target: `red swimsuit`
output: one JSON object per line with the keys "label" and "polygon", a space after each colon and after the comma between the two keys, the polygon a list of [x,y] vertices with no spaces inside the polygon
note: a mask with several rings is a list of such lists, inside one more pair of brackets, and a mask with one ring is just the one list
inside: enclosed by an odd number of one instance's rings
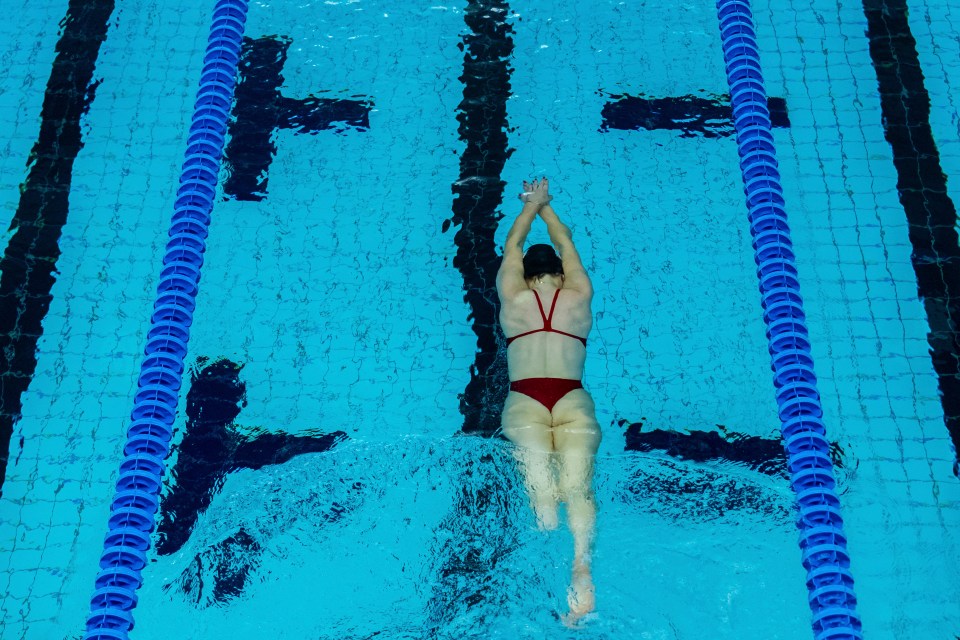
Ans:
{"label": "red swimsuit", "polygon": [[[557,378],[528,378],[511,382],[510,389],[535,399],[551,411],[555,404],[572,390],[582,388],[581,380],[576,380]],[[544,324],[542,328],[522,333],[507,339],[507,347],[518,338],[540,332],[547,332],[558,333],[579,340],[586,347],[586,338],[558,330],[553,328],[551,322],[560,290],[558,289],[554,296],[549,315],[545,314],[540,298],[535,289],[534,293]]]}

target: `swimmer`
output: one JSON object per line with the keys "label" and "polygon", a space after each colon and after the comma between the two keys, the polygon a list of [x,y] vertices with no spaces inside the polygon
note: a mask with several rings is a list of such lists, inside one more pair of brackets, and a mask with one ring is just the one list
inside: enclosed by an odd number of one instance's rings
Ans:
{"label": "swimmer", "polygon": [[[523,207],[507,236],[496,285],[501,304],[500,322],[507,339],[507,357],[510,388],[502,413],[502,433],[517,446],[513,453],[519,463],[539,528],[546,530],[558,528],[558,501],[566,502],[569,528],[575,541],[571,585],[568,591],[569,612],[562,620],[571,627],[595,608],[595,591],[591,574],[591,554],[597,510],[592,485],[594,459],[601,437],[593,400],[581,384],[586,356],[586,338],[592,326],[591,302],[594,290],[573,242],[571,232],[552,208],[548,179],[523,184]],[[524,253],[523,246],[537,216],[544,221],[553,245],[535,244]]]}

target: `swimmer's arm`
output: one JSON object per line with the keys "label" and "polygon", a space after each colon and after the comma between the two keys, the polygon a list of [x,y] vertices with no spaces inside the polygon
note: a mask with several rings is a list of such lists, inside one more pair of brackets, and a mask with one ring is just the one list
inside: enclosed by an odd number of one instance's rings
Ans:
{"label": "swimmer's arm", "polygon": [[573,243],[571,230],[560,219],[551,205],[547,203],[540,209],[540,216],[546,224],[551,241],[558,250],[564,270],[564,289],[574,289],[592,298],[593,292],[592,284],[583,265],[580,257]]}
{"label": "swimmer's arm", "polygon": [[501,299],[511,298],[528,288],[523,276],[523,246],[541,205],[533,203],[524,203],[522,210],[509,231],[505,242],[502,262],[497,274],[497,285],[498,293]]}

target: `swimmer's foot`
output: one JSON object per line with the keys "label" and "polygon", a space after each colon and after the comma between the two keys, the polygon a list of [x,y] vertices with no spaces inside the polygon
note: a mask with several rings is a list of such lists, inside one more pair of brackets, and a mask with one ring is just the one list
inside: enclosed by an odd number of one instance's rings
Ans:
{"label": "swimmer's foot", "polygon": [[576,628],[583,618],[592,612],[595,608],[595,589],[588,566],[580,564],[574,568],[571,584],[568,590],[568,604],[570,611],[561,620],[566,627]]}
{"label": "swimmer's foot", "polygon": [[532,182],[523,181],[523,187],[524,191],[518,196],[524,203],[530,203],[542,206],[548,203],[552,200],[553,196],[549,194],[549,184],[547,178],[543,178],[543,180],[535,180]]}

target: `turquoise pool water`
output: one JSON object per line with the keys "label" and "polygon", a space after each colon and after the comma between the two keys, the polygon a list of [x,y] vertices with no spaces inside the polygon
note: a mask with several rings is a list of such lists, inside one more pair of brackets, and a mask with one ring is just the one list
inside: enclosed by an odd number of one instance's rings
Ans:
{"label": "turquoise pool water", "polygon": [[[663,7],[612,2],[488,4],[485,21],[475,4],[441,5],[358,2],[252,3],[247,26],[246,98],[238,98],[230,156],[213,216],[170,466],[162,522],[135,614],[133,637],[238,638],[810,638],[809,614],[792,513],[793,494],[775,456],[755,442],[776,442],[778,426],[734,139],[716,109],[727,91],[715,13],[710,2]],[[887,139],[864,6],[813,1],[754,4],[768,92],[785,103],[788,122],[775,131],[829,436],[833,440],[864,634],[871,638],[948,638],[960,633],[956,459],[927,338],[932,323],[920,297],[895,154]],[[83,146],[70,169],[69,197],[33,371],[13,428],[0,505],[0,633],[5,638],[78,638],[87,613],[184,149],[213,3],[165,2],[163,7],[128,2],[108,11],[79,130]],[[585,384],[594,396],[605,437],[598,458],[597,615],[576,633],[561,627],[571,543],[567,532],[537,532],[507,446],[487,433],[499,407],[482,393],[499,370],[478,368],[484,337],[494,335],[483,301],[492,290],[471,243],[502,246],[522,179],[548,174],[597,289]],[[31,151],[40,136],[68,2],[20,2],[0,26],[1,203],[12,219],[5,255],[16,257]],[[929,124],[948,186],[960,167],[960,113],[953,88],[960,80],[960,15],[944,1],[910,2],[909,22],[930,102]],[[490,43],[504,77],[463,60]],[[616,110],[628,97],[664,114]],[[478,106],[495,113],[501,104],[503,120],[476,121]],[[506,24],[478,39],[470,32],[502,22]]]}

